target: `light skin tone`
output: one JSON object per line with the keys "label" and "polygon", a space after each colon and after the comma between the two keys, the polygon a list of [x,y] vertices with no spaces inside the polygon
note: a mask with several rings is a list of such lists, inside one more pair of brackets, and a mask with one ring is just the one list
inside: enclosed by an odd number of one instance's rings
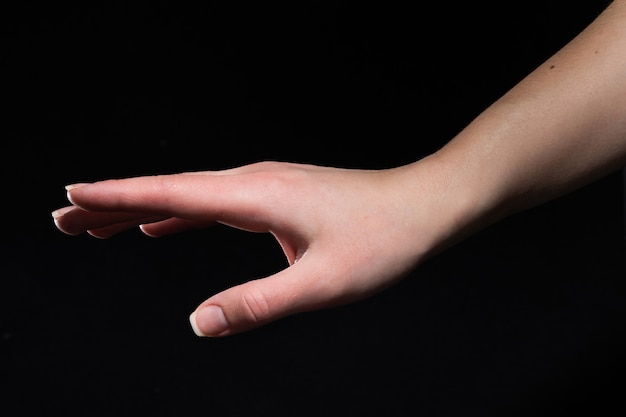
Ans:
{"label": "light skin tone", "polygon": [[574,190],[621,168],[626,164],[626,0],[614,2],[579,35],[488,108],[439,151],[411,164],[383,170],[356,170],[278,162],[262,162],[227,170],[138,177],[67,186],[70,205],[53,212],[55,225],[70,236],[85,233],[104,239],[138,226],[146,235],[158,237],[220,223],[249,231],[271,233],[282,246],[289,265],[276,274],[237,285],[208,298],[189,316],[193,330],[201,336],[226,336],[250,330],[289,315],[354,302],[394,284],[428,258],[499,219]]}

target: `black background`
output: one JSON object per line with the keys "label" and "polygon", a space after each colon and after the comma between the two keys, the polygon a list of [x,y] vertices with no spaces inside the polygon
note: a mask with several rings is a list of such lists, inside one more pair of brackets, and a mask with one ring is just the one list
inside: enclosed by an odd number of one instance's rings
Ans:
{"label": "black background", "polygon": [[49,2],[2,6],[3,132],[3,172],[5,190],[0,291],[0,362],[2,407],[12,415],[169,416],[204,414],[223,416],[277,415],[500,416],[568,415],[573,411],[606,412],[612,407],[625,411],[623,390],[626,302],[622,173],[614,174],[559,199],[504,220],[428,261],[398,286],[357,304],[287,318],[258,330],[224,339],[198,339],[188,326],[187,315],[208,296],[235,283],[266,275],[286,266],[279,247],[269,236],[219,228],[153,240],[133,231],[105,241],[86,236],[70,237],[55,230],[49,212],[66,204],[64,184],[125,176],[224,168],[267,159],[376,169],[414,161],[443,145],[476,115],[586,26],[604,7],[607,1],[443,2],[439,5],[400,3],[369,4],[340,2],[268,5],[264,3],[83,2],[72,6]]}

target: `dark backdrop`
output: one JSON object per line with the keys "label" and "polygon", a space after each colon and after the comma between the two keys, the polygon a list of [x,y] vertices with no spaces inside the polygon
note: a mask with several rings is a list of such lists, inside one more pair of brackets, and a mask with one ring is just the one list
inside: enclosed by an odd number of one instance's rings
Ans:
{"label": "dark backdrop", "polygon": [[271,273],[286,266],[279,247],[269,236],[219,228],[153,240],[133,231],[108,240],[65,236],[54,228],[49,212],[65,204],[64,184],[133,175],[225,168],[266,159],[377,169],[414,161],[443,145],[470,120],[588,24],[608,2],[528,1],[522,2],[442,2],[439,6],[403,3],[297,2],[279,5],[206,2],[194,5],[169,2],[85,2],[71,6],[51,2],[2,5],[3,133],[4,205],[0,297],[0,361],[2,406],[13,415],[179,416],[203,413],[220,416],[289,415],[489,416],[568,415],[574,410],[602,412],[614,405],[625,411],[623,391],[626,303],[622,180],[619,172],[552,202],[504,220],[427,262],[402,283],[368,300],[345,307],[291,317],[252,332],[223,339],[201,339],[193,335],[186,318],[198,303],[222,288]]}

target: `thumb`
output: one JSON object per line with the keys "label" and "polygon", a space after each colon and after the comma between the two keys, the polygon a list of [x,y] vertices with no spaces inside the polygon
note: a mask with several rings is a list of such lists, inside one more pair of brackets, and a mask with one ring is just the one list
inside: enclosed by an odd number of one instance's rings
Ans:
{"label": "thumb", "polygon": [[297,313],[320,308],[330,305],[335,298],[333,289],[326,286],[323,282],[332,282],[319,268],[311,269],[307,268],[306,261],[302,260],[272,276],[247,282],[230,288],[209,298],[199,306],[190,316],[190,323],[195,333],[199,336],[217,337],[230,335],[250,330],[264,325],[283,317]]}

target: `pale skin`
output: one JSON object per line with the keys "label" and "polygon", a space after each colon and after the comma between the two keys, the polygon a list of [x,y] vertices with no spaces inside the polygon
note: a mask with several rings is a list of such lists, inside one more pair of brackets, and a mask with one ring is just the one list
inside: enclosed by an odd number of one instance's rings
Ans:
{"label": "pale skin", "polygon": [[189,317],[193,329],[199,336],[227,336],[256,328],[289,315],[357,301],[393,285],[431,256],[501,218],[550,200],[620,169],[626,162],[626,0],[615,1],[572,41],[496,101],[436,153],[408,165],[379,170],[344,169],[279,162],[262,162],[227,170],[138,177],[67,186],[70,205],[53,212],[55,225],[70,236],[86,233],[105,239],[138,226],[146,235],[158,237],[220,223],[250,231],[271,233],[282,246],[289,266],[272,276],[252,280],[209,297]]}

